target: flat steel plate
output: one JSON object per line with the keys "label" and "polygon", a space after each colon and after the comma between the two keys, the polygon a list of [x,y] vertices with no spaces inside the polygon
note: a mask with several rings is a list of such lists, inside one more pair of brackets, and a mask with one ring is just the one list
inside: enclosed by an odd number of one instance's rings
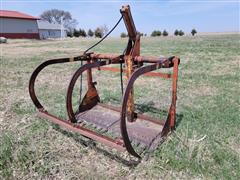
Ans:
{"label": "flat steel plate", "polygon": [[112,125],[118,121],[119,121],[120,117],[118,112],[102,107],[98,105],[96,105],[91,109],[87,111],[80,113],[76,116],[79,123],[80,122],[84,122],[89,123],[100,128],[105,129],[103,130],[108,130]]}
{"label": "flat steel plate", "polygon": [[[143,144],[147,146],[150,146],[154,139],[160,134],[162,130],[162,126],[154,123],[138,119],[134,122],[128,122],[126,123],[129,139],[135,143],[139,143]],[[108,130],[120,136],[121,138],[120,122],[119,122],[115,124]]]}
{"label": "flat steel plate", "polygon": [[[120,121],[120,113],[116,111],[97,105],[90,110],[77,114],[76,117],[78,120],[78,122],[83,122],[89,124],[90,124],[94,127],[100,128],[112,133],[116,136],[120,138],[121,138]],[[163,126],[155,123],[144,120],[138,118],[135,122],[126,122],[128,134],[131,141],[137,144],[141,144],[146,146],[150,146],[153,141],[159,136],[162,130]]]}

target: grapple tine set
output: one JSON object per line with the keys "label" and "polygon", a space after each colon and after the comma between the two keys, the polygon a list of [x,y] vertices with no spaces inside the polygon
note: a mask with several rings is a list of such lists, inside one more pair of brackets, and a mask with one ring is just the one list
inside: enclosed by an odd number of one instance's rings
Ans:
{"label": "grapple tine set", "polygon": [[[143,146],[145,148],[155,148],[160,143],[159,139],[163,139],[171,131],[175,129],[176,115],[177,85],[178,73],[178,66],[181,60],[174,56],[168,58],[148,57],[140,56],[140,36],[135,27],[131,14],[129,6],[123,6],[120,11],[122,15],[121,19],[123,19],[127,30],[129,39],[126,50],[120,55],[108,54],[88,53],[86,50],[82,55],[71,58],[64,58],[48,60],[39,65],[32,74],[29,85],[29,92],[32,100],[37,109],[40,116],[49,120],[59,125],[79,133],[84,136],[102,143],[122,151],[126,150],[132,155],[138,158],[141,158],[137,152],[134,144]],[[53,64],[73,62],[80,61],[85,62],[73,75],[68,86],[66,98],[66,107],[69,120],[63,120],[49,113],[39,101],[35,93],[34,86],[36,78],[40,71],[49,65]],[[136,79],[142,75],[153,76],[164,78],[172,79],[172,96],[171,103],[166,120],[160,120],[141,114],[135,113],[134,100],[134,83]],[[96,82],[93,82],[92,70],[96,68],[118,72],[123,70],[107,66],[111,64],[121,64],[124,63],[125,67],[124,71],[128,80],[122,99],[122,103],[120,107],[114,107],[110,105],[100,103],[100,98],[97,91]],[[74,86],[79,78],[85,71],[87,74],[88,89],[81,102],[77,111],[73,111],[72,97]],[[162,68],[173,68],[173,73],[169,74],[157,72],[151,72]],[[93,129],[102,129],[105,134]],[[90,125],[94,128],[87,128],[86,124]]]}

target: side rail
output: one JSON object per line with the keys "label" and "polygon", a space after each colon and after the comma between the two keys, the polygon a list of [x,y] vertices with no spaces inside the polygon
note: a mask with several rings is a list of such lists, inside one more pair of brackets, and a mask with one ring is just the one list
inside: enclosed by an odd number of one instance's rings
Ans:
{"label": "side rail", "polygon": [[[173,67],[173,61],[172,61],[175,56],[174,56],[167,58],[149,57],[140,56],[136,56],[134,59],[134,62],[139,63],[153,63],[164,62],[166,63],[162,65],[162,68],[166,68]],[[148,72],[142,75],[146,76],[155,77],[168,78],[172,78],[172,74],[159,72]],[[100,67],[102,68],[98,68],[98,70],[103,70],[115,72],[121,72],[121,69],[114,67]],[[126,73],[126,69],[122,69],[122,72]],[[114,56],[112,55],[113,58],[119,58],[118,56]],[[108,57],[108,55],[103,56],[106,57]]]}
{"label": "side rail", "polygon": [[[128,98],[134,83],[136,79],[140,76],[144,74],[164,67],[165,68],[174,66],[173,79],[173,95],[172,102],[167,119],[167,121],[165,122],[163,130],[165,131],[164,135],[166,135],[166,133],[170,131],[169,126],[174,126],[175,120],[176,96],[176,84],[178,63],[180,62],[178,58],[174,57],[173,57],[164,61],[145,66],[138,69],[132,74],[127,84],[126,89],[123,96],[121,111],[120,116],[120,123],[121,133],[125,147],[130,154],[136,157],[140,158],[141,157],[137,154],[132,146],[129,138],[127,129],[126,124],[126,114],[127,104]],[[174,122],[172,122],[170,121],[174,121]]]}

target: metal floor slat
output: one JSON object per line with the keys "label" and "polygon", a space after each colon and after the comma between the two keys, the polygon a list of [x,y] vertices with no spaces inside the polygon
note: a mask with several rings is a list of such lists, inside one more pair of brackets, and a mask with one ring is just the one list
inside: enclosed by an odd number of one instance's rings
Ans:
{"label": "metal floor slat", "polygon": [[[89,110],[82,113],[77,114],[76,117],[77,118],[79,122],[84,122],[92,125],[95,127],[100,128],[112,133],[120,138],[121,138],[120,121],[120,113],[116,111],[97,105],[96,106]],[[151,122],[139,119],[136,120],[136,121],[132,123],[127,121],[126,125],[127,125],[128,134],[131,141],[135,143],[140,143],[145,145],[146,146],[150,146],[153,141],[158,137],[162,130],[162,126]]]}

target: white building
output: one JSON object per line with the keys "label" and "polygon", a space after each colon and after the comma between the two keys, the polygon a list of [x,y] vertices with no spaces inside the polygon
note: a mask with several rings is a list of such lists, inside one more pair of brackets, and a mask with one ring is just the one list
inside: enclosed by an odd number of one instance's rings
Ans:
{"label": "white building", "polygon": [[35,17],[19,12],[16,11],[0,10],[0,37],[11,38],[24,38],[39,39],[39,35],[37,21],[39,18]]}
{"label": "white building", "polygon": [[57,38],[66,37],[66,30],[59,24],[54,23],[50,23],[46,21],[40,20],[40,18],[34,17],[30,15],[23,13],[15,11],[4,10],[0,10],[0,37],[11,38],[19,38],[34,39],[38,39]]}
{"label": "white building", "polygon": [[66,31],[60,24],[54,23],[50,23],[46,21],[42,20],[38,20],[37,22],[38,26],[40,39],[55,38],[61,38],[66,37]]}

